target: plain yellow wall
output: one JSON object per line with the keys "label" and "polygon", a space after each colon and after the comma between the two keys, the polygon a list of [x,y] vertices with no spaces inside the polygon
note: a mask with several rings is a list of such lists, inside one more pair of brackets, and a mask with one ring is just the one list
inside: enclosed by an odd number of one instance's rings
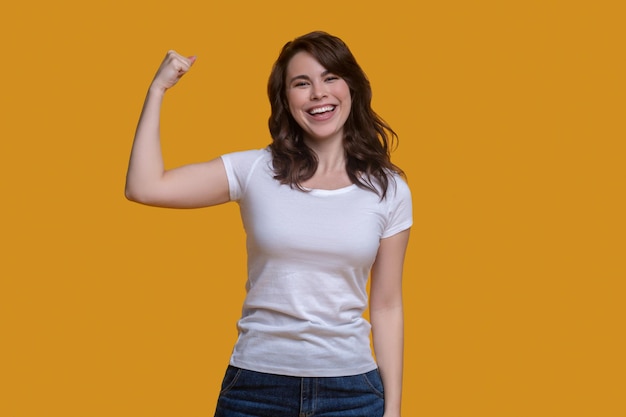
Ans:
{"label": "plain yellow wall", "polygon": [[219,385],[235,336],[245,280],[244,237],[234,203],[210,209],[181,211],[150,208],[127,202],[123,196],[124,176],[134,130],[148,84],[168,48],[199,57],[193,69],[165,99],[162,126],[164,155],[168,166],[209,159],[226,152],[264,146],[268,143],[266,79],[282,44],[296,36],[320,28],[346,40],[373,83],[375,108],[401,136],[394,161],[406,170],[414,194],[415,222],[406,265],[406,364],[404,417],[575,417],[622,417],[626,415],[625,262],[625,164],[624,11],[616,1],[495,1],[273,2],[40,1],[3,4],[1,13],[0,116],[2,256],[0,267],[0,415],[8,417],[140,417],[212,415]]}

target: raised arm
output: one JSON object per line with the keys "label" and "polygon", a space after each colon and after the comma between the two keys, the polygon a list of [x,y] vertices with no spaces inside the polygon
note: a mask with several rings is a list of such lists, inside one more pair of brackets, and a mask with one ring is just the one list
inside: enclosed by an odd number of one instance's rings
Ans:
{"label": "raised arm", "polygon": [[146,97],[134,138],[126,180],[125,194],[128,199],[139,203],[156,206],[174,208],[196,208],[220,204],[229,201],[228,183],[224,166],[220,158],[201,163],[192,164],[165,171],[160,144],[160,115],[163,98],[167,90],[173,87],[184,74],[188,72],[195,61],[195,57],[186,58],[173,51],[169,51],[160,66],[151,84]]}
{"label": "raised arm", "polygon": [[385,395],[385,406],[384,417],[399,417],[401,412],[404,336],[403,302],[402,297],[402,278],[404,261],[409,235],[408,229],[393,236],[381,240],[376,260],[372,269],[372,278],[370,292],[370,320],[372,325],[373,345],[383,384]]}

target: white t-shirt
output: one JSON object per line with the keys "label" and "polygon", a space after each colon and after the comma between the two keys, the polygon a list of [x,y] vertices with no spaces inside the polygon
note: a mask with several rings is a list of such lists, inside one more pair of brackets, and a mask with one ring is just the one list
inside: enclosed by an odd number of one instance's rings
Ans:
{"label": "white t-shirt", "polygon": [[410,191],[406,183],[398,176],[391,182],[385,199],[381,201],[379,195],[354,185],[334,190],[312,190],[305,192],[279,183],[273,176],[271,152],[267,148],[222,155],[228,177],[231,200],[238,202],[247,238],[248,268],[247,293],[238,325],[239,335],[229,362],[234,366],[260,372],[306,377],[345,376],[367,372],[376,368],[370,348],[370,324],[362,315],[368,304],[366,285],[381,239],[398,233],[412,226],[412,208]]}

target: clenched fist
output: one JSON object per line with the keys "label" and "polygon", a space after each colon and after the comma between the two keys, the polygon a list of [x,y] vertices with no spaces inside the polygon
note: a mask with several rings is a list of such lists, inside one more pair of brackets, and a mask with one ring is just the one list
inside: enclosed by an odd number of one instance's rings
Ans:
{"label": "clenched fist", "polygon": [[168,89],[174,86],[183,75],[188,72],[191,67],[196,60],[196,56],[185,57],[172,50],[168,51],[157,72],[152,82],[152,86],[164,90]]}

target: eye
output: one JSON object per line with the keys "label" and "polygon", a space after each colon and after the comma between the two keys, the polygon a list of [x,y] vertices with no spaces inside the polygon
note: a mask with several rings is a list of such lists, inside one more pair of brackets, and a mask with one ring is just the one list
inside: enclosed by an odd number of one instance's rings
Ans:
{"label": "eye", "polygon": [[304,87],[308,85],[309,83],[306,81],[298,81],[293,84],[293,87]]}
{"label": "eye", "polygon": [[340,79],[340,77],[334,75],[330,75],[325,78],[326,83],[327,82],[333,82]]}

